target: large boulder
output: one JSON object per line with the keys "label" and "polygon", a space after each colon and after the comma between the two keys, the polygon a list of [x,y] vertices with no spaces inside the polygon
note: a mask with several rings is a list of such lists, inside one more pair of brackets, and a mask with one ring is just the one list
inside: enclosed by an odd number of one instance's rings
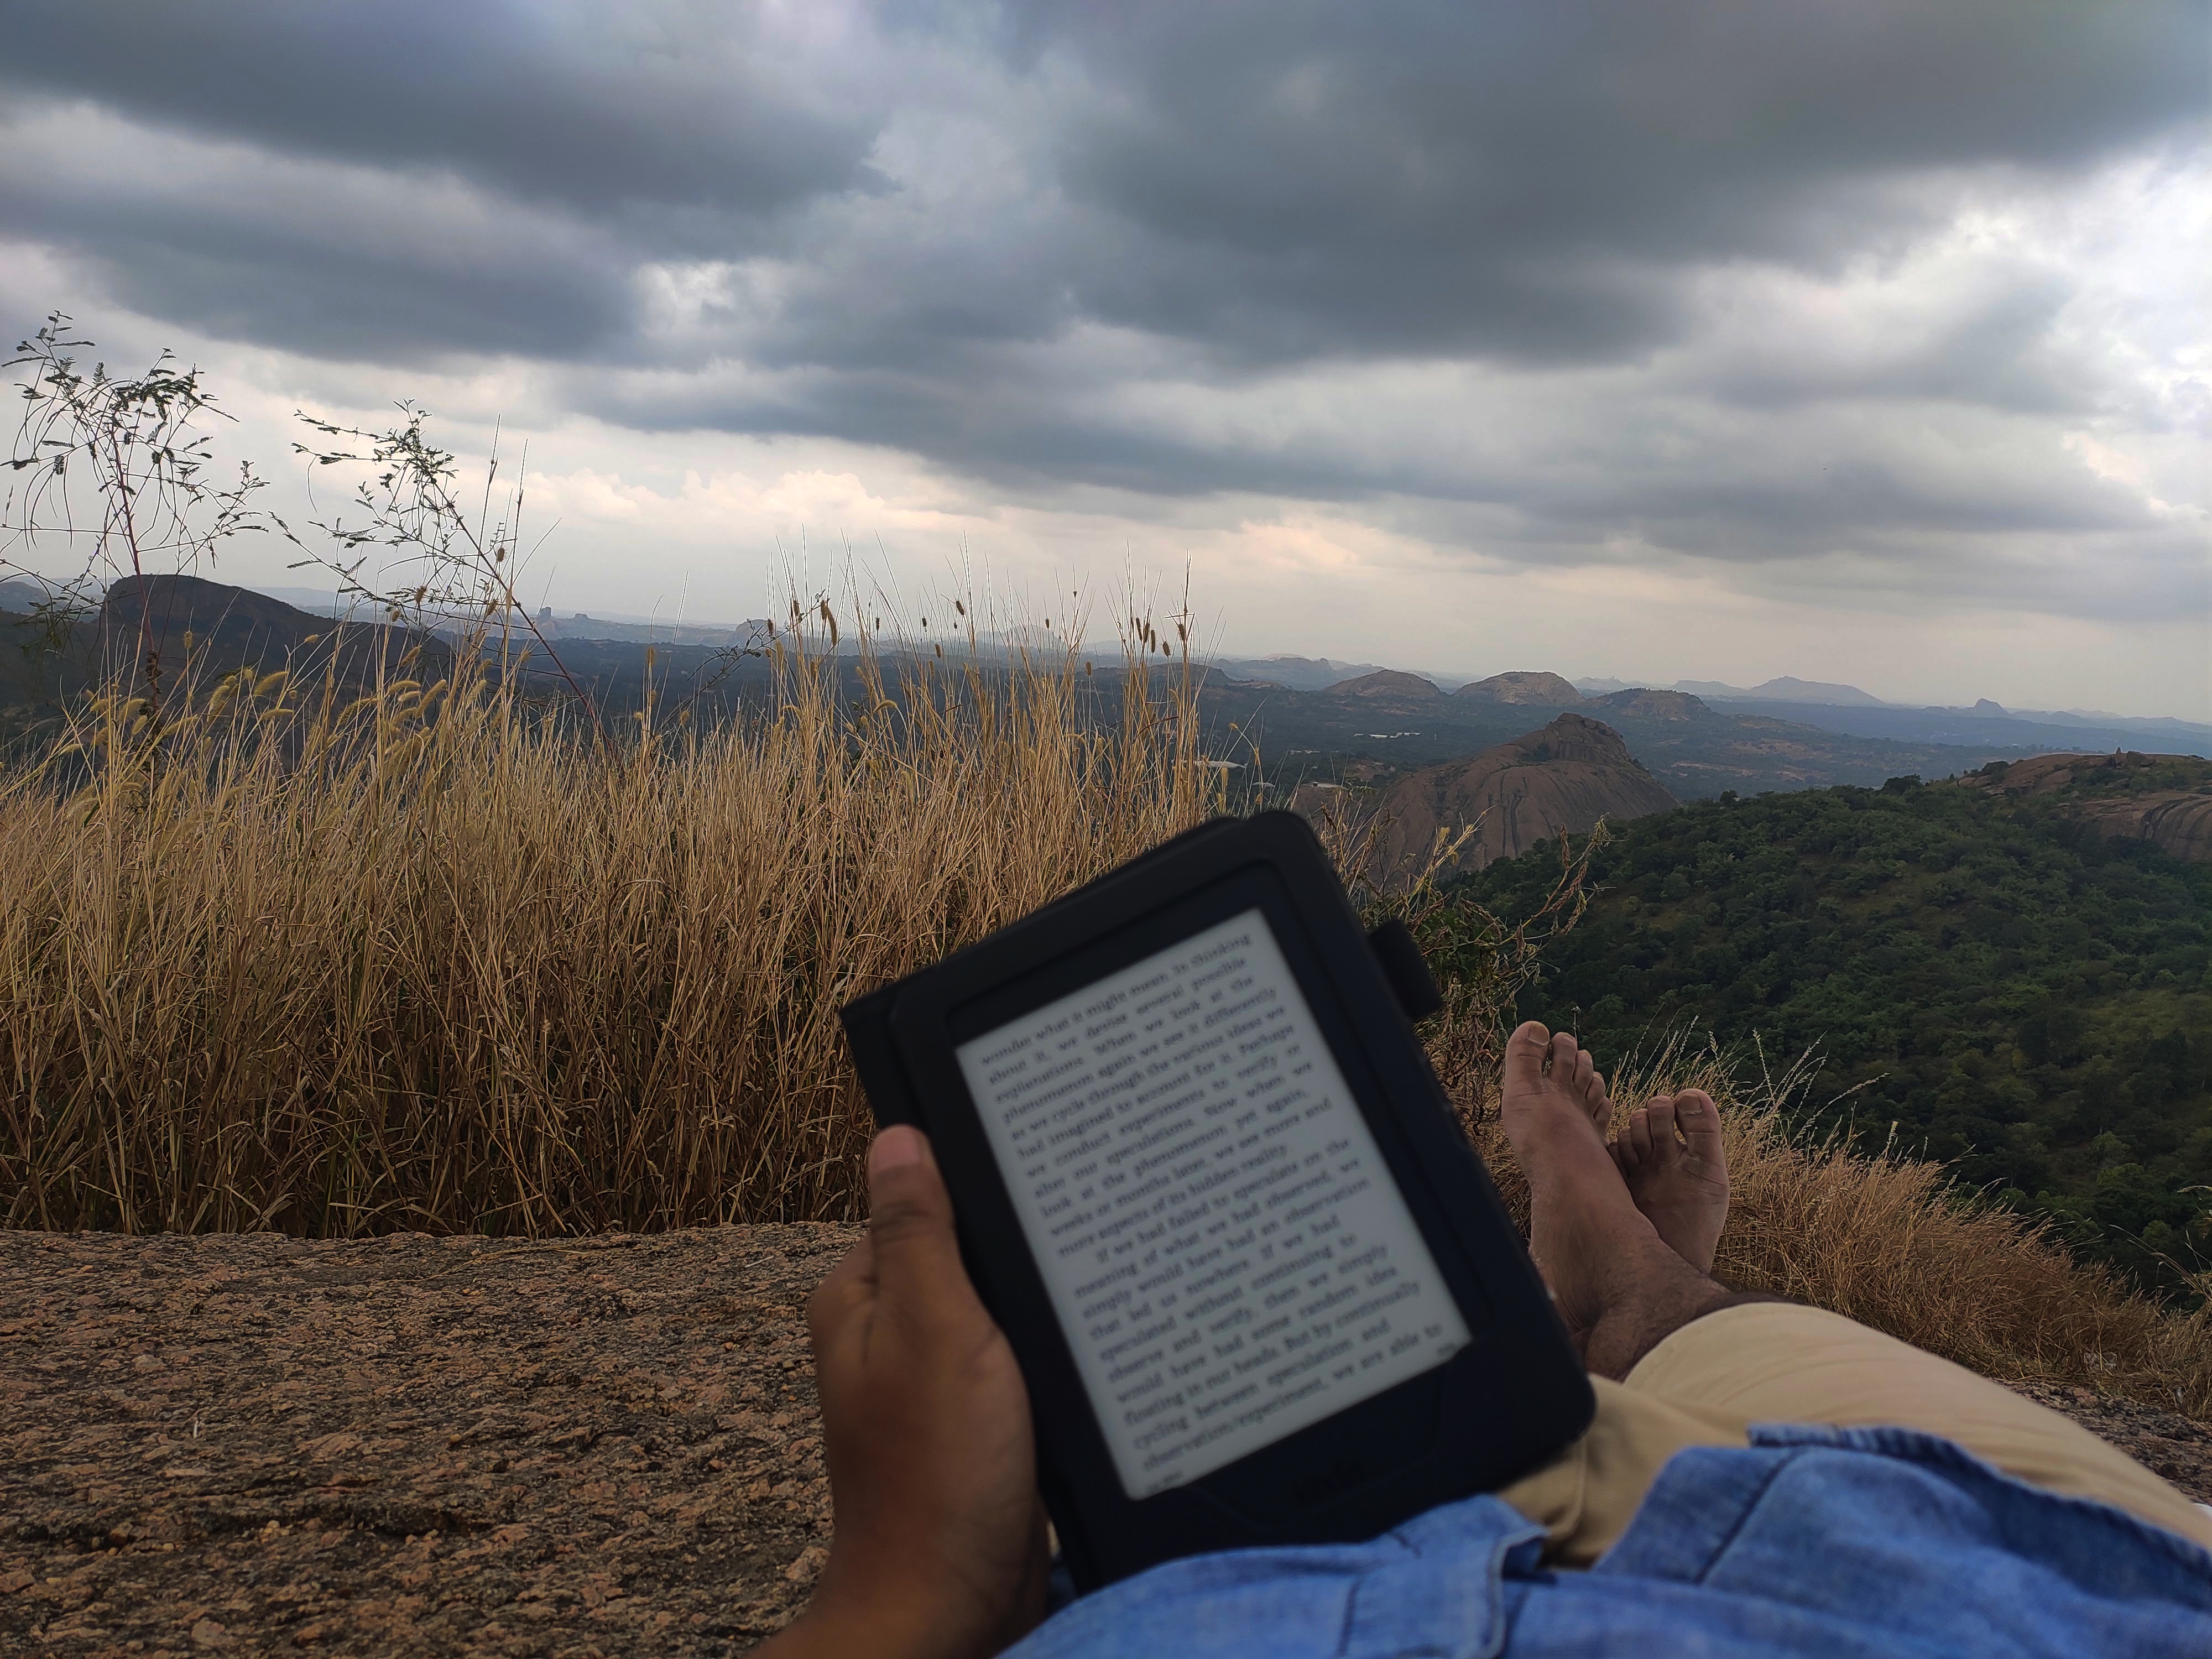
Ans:
{"label": "large boulder", "polygon": [[2057,811],[2106,839],[2147,841],[2185,861],[2212,862],[2212,762],[2196,757],[2148,754],[2125,750],[2107,754],[2052,753],[1990,767],[1960,780],[1961,785],[2014,798],[2060,797]]}
{"label": "large boulder", "polygon": [[1586,832],[1601,819],[1616,823],[1675,807],[1679,802],[1632,756],[1619,732],[1599,721],[1566,711],[1542,727],[1468,758],[1441,763],[1407,775],[1382,793],[1372,809],[1384,819],[1376,840],[1372,873],[1383,880],[1403,878],[1419,868],[1442,826],[1455,833],[1463,825],[1478,824],[1477,832],[1441,874],[1481,867],[1563,832]]}

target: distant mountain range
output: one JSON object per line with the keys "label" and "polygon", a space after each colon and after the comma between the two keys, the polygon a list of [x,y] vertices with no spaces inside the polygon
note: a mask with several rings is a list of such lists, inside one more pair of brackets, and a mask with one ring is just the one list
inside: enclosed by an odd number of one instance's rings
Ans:
{"label": "distant mountain range", "polygon": [[[1951,744],[2002,743],[2008,745],[2062,749],[2125,749],[2151,739],[2160,748],[2178,752],[2212,754],[2212,726],[2166,717],[2129,717],[2098,711],[2014,710],[1984,697],[1970,707],[1916,706],[1888,702],[1854,686],[1781,677],[1748,689],[1716,682],[1679,680],[1672,688],[1742,713],[1765,714],[1851,735]],[[1590,693],[1618,691],[1626,683],[1607,678],[1576,680],[1577,689]]]}
{"label": "distant mountain range", "polygon": [[[1854,685],[1781,676],[1747,688],[1717,681],[1680,680],[1661,688],[1613,678],[1588,677],[1572,680],[1543,671],[1513,671],[1466,683],[1446,675],[1417,675],[1441,694],[1479,696],[1492,702],[1562,708],[1631,691],[1681,693],[1735,714],[1767,716],[1845,735],[1921,744],[2050,750],[2107,750],[2154,746],[2162,750],[2212,756],[2212,725],[2166,717],[2120,716],[2100,710],[2016,710],[1984,698],[1968,707],[1925,707],[1890,702]],[[1208,659],[1209,665],[1233,679],[1304,691],[1348,691],[1379,674],[1405,675],[1378,665],[1291,656]]]}
{"label": "distant mountain range", "polygon": [[1208,657],[1207,664],[1237,680],[1261,684],[1273,684],[1296,690],[1317,691],[1385,671],[1378,665],[1289,655],[1280,655],[1254,659]]}
{"label": "distant mountain range", "polygon": [[[1653,689],[1607,678],[1571,681],[1547,670],[1520,669],[1463,683],[1358,661],[1285,655],[1207,659],[1207,683],[1230,691],[1224,705],[1267,715],[1275,732],[1276,750],[1372,755],[1390,769],[1432,763],[1514,736],[1528,724],[1518,711],[1580,711],[1623,729],[1644,760],[1685,799],[1727,788],[1789,787],[1881,777],[1881,768],[1940,775],[1990,759],[2035,753],[2142,750],[2212,757],[2212,724],[2082,711],[2014,711],[1985,698],[1970,708],[1916,708],[1887,702],[1853,685],[1780,677],[1752,687],[1694,680]],[[286,649],[325,626],[339,601],[319,589],[244,590],[190,578],[162,578],[170,596],[157,608],[173,627],[222,636],[222,654],[241,660]],[[642,672],[634,647],[646,642],[680,647],[661,665],[686,672],[760,624],[641,623],[569,614],[544,629],[573,672],[611,690]],[[62,688],[52,668],[33,669],[27,659],[0,665],[0,707],[49,703]],[[25,613],[42,598],[32,583],[0,581],[0,612]]]}
{"label": "distant mountain range", "polygon": [[1684,680],[1676,682],[1673,689],[1705,697],[1735,701],[1764,700],[1825,705],[1881,706],[1884,701],[1857,688],[1845,684],[1808,681],[1784,675],[1748,690],[1738,689],[1722,683]]}
{"label": "distant mountain range", "polygon": [[1214,666],[1235,679],[1351,696],[1450,696],[1498,704],[1586,710],[1609,720],[1625,708],[1619,699],[1640,699],[1640,712],[1656,715],[1674,698],[1671,718],[1690,717],[1680,699],[1692,699],[1707,712],[1781,721],[1850,737],[1995,751],[2106,751],[2140,749],[2212,757],[2212,726],[2165,717],[2124,717],[2086,711],[2020,711],[1984,698],[1969,708],[1919,708],[1887,702],[1853,685],[1781,677],[1747,689],[1720,682],[1681,680],[1667,688],[1647,688],[1614,678],[1588,678],[1574,681],[1546,671],[1512,671],[1456,685],[1401,671],[1297,658],[1215,660]]}

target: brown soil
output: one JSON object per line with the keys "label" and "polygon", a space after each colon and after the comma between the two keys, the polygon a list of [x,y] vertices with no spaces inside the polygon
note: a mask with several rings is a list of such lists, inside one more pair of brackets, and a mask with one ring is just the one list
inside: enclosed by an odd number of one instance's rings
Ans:
{"label": "brown soil", "polygon": [[[823,1558],[830,1518],[804,1324],[804,1298],[854,1234],[817,1224],[513,1244],[409,1236],[362,1243],[303,1243],[269,1236],[154,1238],[0,1233],[0,1650],[75,1656],[167,1653],[677,1655],[742,1652],[786,1622],[803,1601]],[[2029,1390],[2130,1450],[2200,1500],[2212,1499],[2212,1429],[2075,1389]]]}

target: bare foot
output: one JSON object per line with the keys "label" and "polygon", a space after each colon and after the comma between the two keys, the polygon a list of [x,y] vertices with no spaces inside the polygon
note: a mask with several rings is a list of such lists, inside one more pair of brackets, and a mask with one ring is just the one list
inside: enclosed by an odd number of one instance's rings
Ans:
{"label": "bare foot", "polygon": [[1711,1273],[1728,1209],[1730,1188],[1716,1103],[1703,1091],[1687,1090],[1673,1096],[1658,1096],[1632,1113],[1612,1143],[1611,1152],[1638,1209],[1650,1221],[1662,1239],[1701,1273]]}
{"label": "bare foot", "polygon": [[1573,1038],[1528,1021],[1514,1032],[1506,1047],[1502,1097],[1503,1125],[1531,1188],[1531,1254],[1584,1361],[1596,1374],[1618,1378],[1661,1338],[1690,1319],[1737,1299],[1669,1248],[1636,1206],[1596,1123],[1592,1101],[1604,1087]]}

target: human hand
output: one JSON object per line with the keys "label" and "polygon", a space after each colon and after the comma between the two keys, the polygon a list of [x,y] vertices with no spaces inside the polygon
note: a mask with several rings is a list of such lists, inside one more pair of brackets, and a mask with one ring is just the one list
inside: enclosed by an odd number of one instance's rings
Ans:
{"label": "human hand", "polygon": [[1042,1614],[1048,1563],[1025,1387],[1009,1345],[978,1299],[957,1252],[951,1204],[926,1136],[902,1125],[879,1133],[870,1151],[871,1230],[814,1292],[808,1311],[836,1526],[830,1556],[806,1613],[761,1650],[765,1659],[799,1659],[834,1653],[846,1659],[972,1659],[997,1653],[1036,1625]]}

